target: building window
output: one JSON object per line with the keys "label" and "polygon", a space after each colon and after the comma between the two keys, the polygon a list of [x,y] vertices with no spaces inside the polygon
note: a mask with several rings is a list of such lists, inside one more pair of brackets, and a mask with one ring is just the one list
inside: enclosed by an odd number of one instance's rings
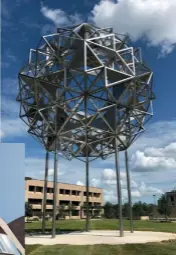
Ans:
{"label": "building window", "polygon": [[100,193],[94,193],[94,197],[100,198],[98,197],[100,197]]}
{"label": "building window", "polygon": [[80,195],[80,191],[74,190],[72,190],[71,193],[72,195],[79,196]]}
{"label": "building window", "polygon": [[[91,202],[89,202],[89,206],[92,206],[93,203]],[[84,206],[88,205],[87,204],[87,202],[84,202]]]}
{"label": "building window", "polygon": [[30,192],[34,192],[35,190],[35,186],[29,186],[29,190]]}
{"label": "building window", "polygon": [[54,193],[54,189],[52,188],[47,188],[47,193],[51,193],[49,194]]}
{"label": "building window", "polygon": [[53,209],[46,209],[46,213],[52,213],[53,211]]}
{"label": "building window", "polygon": [[95,206],[101,206],[101,203],[94,203]]}
{"label": "building window", "polygon": [[72,212],[72,216],[79,216],[79,210],[73,210]]}
{"label": "building window", "polygon": [[42,203],[42,199],[28,199],[29,204],[41,204]]}
{"label": "building window", "polygon": [[49,199],[46,201],[47,206],[48,205],[53,205],[53,200]]}
{"label": "building window", "polygon": [[77,195],[77,191],[76,190],[72,190],[72,195],[76,195],[75,196]]}
{"label": "building window", "polygon": [[70,201],[65,200],[61,200],[59,203],[60,205],[67,206],[70,204]]}
{"label": "building window", "polygon": [[36,190],[36,192],[38,192],[42,193],[43,191],[43,187],[38,187],[37,185]]}
{"label": "building window", "polygon": [[72,201],[72,205],[75,206],[79,206],[80,204],[80,202],[76,201]]}
{"label": "building window", "polygon": [[95,210],[94,213],[95,218],[96,216],[100,216],[101,212],[100,210]]}
{"label": "building window", "polygon": [[174,196],[170,196],[171,202],[174,202]]}
{"label": "building window", "polygon": [[60,189],[59,193],[62,194],[64,194],[64,189]]}
{"label": "building window", "polygon": [[65,190],[65,194],[68,195],[70,195],[70,190]]}

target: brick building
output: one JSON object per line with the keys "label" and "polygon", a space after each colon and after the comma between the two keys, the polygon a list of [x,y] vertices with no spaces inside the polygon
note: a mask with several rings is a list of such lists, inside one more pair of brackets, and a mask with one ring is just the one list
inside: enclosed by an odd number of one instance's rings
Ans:
{"label": "brick building", "polygon": [[[76,219],[85,218],[86,214],[85,210],[84,205],[86,205],[86,186],[77,185],[62,183],[57,183],[57,202],[58,208],[62,206],[66,209],[72,206],[72,211],[66,212],[66,218]],[[25,183],[25,201],[32,205],[33,216],[37,216],[41,215],[42,210],[43,206],[43,198],[44,182],[43,180],[39,180],[28,178],[26,178]],[[101,215],[102,211],[99,207],[103,205],[103,190],[99,188],[91,187],[89,189],[89,204],[91,208],[90,211],[90,215],[93,217],[97,217]],[[53,182],[49,181],[47,187],[46,215],[52,215],[53,203]]]}
{"label": "brick building", "polygon": [[171,217],[176,218],[176,191],[172,191],[170,192],[166,192],[166,197],[168,204],[171,209]]}

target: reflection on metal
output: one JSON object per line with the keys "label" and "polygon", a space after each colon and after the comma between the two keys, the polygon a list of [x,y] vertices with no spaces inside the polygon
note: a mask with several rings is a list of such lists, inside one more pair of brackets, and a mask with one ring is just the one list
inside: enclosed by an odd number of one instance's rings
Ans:
{"label": "reflection on metal", "polygon": [[6,223],[5,221],[0,218],[0,227],[3,231],[6,234],[0,234],[0,254],[7,254],[20,255],[24,255],[25,253],[24,249],[14,234]]}
{"label": "reflection on metal", "polygon": [[129,147],[144,130],[144,124],[152,115],[152,101],[154,97],[152,90],[152,80],[153,74],[150,68],[143,62],[140,50],[127,45],[127,37],[114,33],[111,28],[102,29],[90,24],[84,23],[73,27],[58,28],[57,33],[42,37],[35,50],[30,50],[29,61],[19,73],[19,94],[17,99],[20,103],[20,117],[29,127],[28,132],[38,140],[48,151],[55,152],[55,141],[57,141],[57,150],[64,158],[69,159],[75,158],[87,162],[86,173],[86,184],[89,185],[88,176],[88,162],[98,158],[105,159],[114,153],[125,150]]}

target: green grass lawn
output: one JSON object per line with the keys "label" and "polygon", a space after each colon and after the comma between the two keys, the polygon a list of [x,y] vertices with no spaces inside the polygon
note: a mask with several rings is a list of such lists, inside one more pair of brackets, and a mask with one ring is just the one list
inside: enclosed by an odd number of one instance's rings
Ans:
{"label": "green grass lawn", "polygon": [[32,246],[27,246],[26,249],[26,255],[49,255],[47,254],[54,255],[175,255],[176,253],[176,242],[163,242],[162,243],[158,243],[136,244],[114,245],[94,245],[84,246],[64,245],[42,246],[38,245]]}
{"label": "green grass lawn", "polygon": [[[148,221],[141,221],[137,220],[139,221],[134,221],[134,230],[147,231],[152,231],[171,232],[176,233],[176,223],[171,223],[163,222],[163,223]],[[119,221],[114,219],[102,219],[100,220],[91,220],[90,223],[90,229],[93,230],[115,230],[119,228]],[[60,220],[56,222],[57,230],[66,231],[80,230],[84,230],[85,226],[85,221],[81,220]],[[35,222],[31,223],[26,223],[25,228],[28,233],[36,231],[40,231],[42,226],[41,222]],[[124,220],[124,228],[125,230],[129,230],[129,222],[128,220]],[[46,228],[47,230],[51,230],[52,223],[48,221],[47,223],[46,221]]]}
{"label": "green grass lawn", "polygon": [[[139,244],[111,245],[93,245],[85,246],[63,245],[44,246],[38,245],[32,245],[26,246],[26,255],[49,255],[47,254],[56,255],[103,255],[139,255],[176,255],[176,241],[172,241],[170,242]],[[176,233],[176,223],[160,223],[149,221],[134,221],[134,230],[147,231],[152,231],[169,232]],[[100,219],[102,220],[90,220],[90,228],[93,230],[114,230],[118,229],[119,225],[118,220]],[[85,221],[77,220],[61,220],[57,222],[57,229],[62,231],[67,230],[67,231],[78,230],[84,230],[85,225]],[[26,223],[26,232],[41,231],[41,222],[36,222],[32,223]],[[124,226],[125,230],[129,230],[129,221],[124,219]],[[47,222],[46,229],[51,231],[51,222]]]}

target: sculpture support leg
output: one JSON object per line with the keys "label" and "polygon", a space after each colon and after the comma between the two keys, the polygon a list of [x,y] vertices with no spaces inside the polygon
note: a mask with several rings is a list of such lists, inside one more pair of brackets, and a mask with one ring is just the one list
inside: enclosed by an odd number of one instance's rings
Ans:
{"label": "sculpture support leg", "polygon": [[42,217],[43,215],[42,224],[42,231],[43,235],[45,233],[46,221],[46,208],[47,188],[48,176],[49,160],[49,152],[47,151],[46,150],[45,166],[45,172],[44,187],[44,191],[43,204],[43,208]]}
{"label": "sculpture support leg", "polygon": [[133,221],[132,206],[131,190],[130,177],[129,169],[128,158],[128,153],[126,149],[125,154],[126,171],[127,184],[128,198],[129,211],[130,223],[130,229],[131,233],[135,232],[133,230]]}
{"label": "sculpture support leg", "polygon": [[119,213],[120,229],[120,237],[123,237],[124,236],[123,225],[122,208],[122,197],[121,192],[120,175],[119,158],[119,153],[117,140],[115,137],[115,160],[116,174],[117,190],[118,203],[119,209]]}
{"label": "sculpture support leg", "polygon": [[87,233],[89,230],[89,226],[90,228],[89,223],[90,223],[89,216],[89,160],[87,156],[86,157],[86,229]]}
{"label": "sculpture support leg", "polygon": [[53,218],[52,233],[52,238],[55,238],[56,234],[56,220],[57,204],[57,176],[58,160],[58,154],[57,147],[55,147],[54,158],[54,181],[53,179],[54,186],[53,201]]}

